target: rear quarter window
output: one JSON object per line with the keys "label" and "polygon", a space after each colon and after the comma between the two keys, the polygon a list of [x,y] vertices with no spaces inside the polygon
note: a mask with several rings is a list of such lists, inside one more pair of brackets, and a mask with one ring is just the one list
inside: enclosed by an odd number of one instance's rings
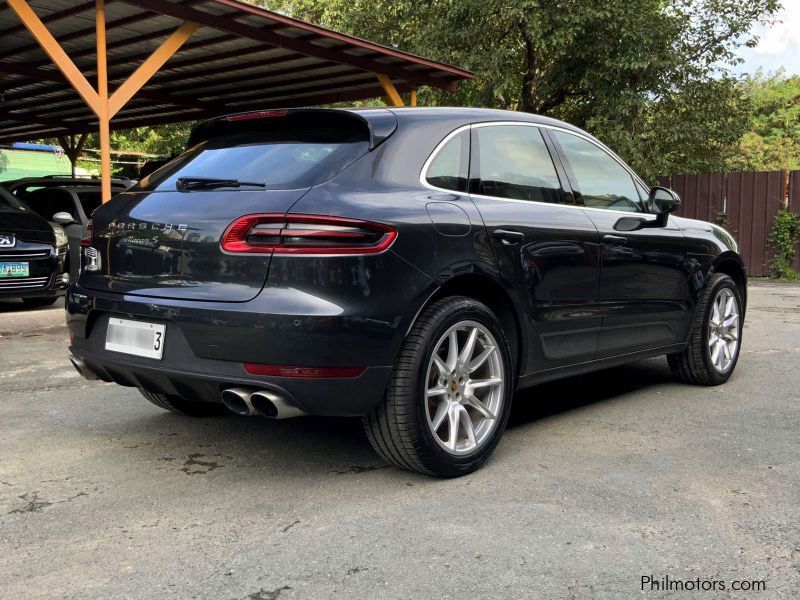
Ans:
{"label": "rear quarter window", "polygon": [[438,188],[465,193],[468,187],[469,139],[469,131],[465,130],[457,134],[450,139],[436,151],[425,172],[425,179],[428,184]]}

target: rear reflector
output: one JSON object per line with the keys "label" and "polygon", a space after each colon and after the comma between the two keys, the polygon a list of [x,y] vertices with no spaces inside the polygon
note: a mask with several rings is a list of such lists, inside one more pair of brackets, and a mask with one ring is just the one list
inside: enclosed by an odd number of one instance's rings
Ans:
{"label": "rear reflector", "polygon": [[223,234],[221,244],[223,251],[231,253],[321,255],[349,255],[376,254],[387,250],[397,237],[397,230],[383,224],[351,219],[313,215],[291,215],[258,214],[244,216],[233,222]]}
{"label": "rear reflector", "polygon": [[316,367],[300,366],[270,365],[245,363],[244,367],[247,373],[254,375],[303,378],[356,378],[362,375],[366,371],[366,367]]}

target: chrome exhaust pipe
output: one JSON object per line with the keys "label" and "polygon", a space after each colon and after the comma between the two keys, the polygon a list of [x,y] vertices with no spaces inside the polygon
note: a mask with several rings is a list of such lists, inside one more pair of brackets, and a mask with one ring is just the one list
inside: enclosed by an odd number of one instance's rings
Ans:
{"label": "chrome exhaust pipe", "polygon": [[250,398],[253,392],[251,389],[241,388],[230,388],[222,391],[222,400],[225,406],[231,411],[239,415],[246,416],[252,416],[258,414],[251,403]]}
{"label": "chrome exhaust pipe", "polygon": [[273,419],[284,419],[305,415],[304,411],[288,403],[285,398],[273,392],[264,390],[254,392],[250,395],[249,400],[250,404],[258,414]]}

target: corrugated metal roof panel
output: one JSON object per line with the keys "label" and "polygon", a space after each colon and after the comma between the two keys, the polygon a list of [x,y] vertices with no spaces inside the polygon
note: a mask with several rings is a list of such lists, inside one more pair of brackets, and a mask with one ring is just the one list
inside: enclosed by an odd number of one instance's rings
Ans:
{"label": "corrugated metal roof panel", "polygon": [[[234,0],[106,0],[106,17],[110,90],[117,88],[185,19],[195,20],[202,26],[114,118],[112,128],[205,118],[236,110],[329,103],[380,96],[382,92],[374,73],[387,73],[402,93],[424,84],[447,88],[472,75],[462,70],[296,20]],[[0,57],[0,95],[0,142],[93,130],[97,119],[59,72],[6,3],[0,7]],[[32,8],[91,83],[96,79],[94,0],[28,0]]]}

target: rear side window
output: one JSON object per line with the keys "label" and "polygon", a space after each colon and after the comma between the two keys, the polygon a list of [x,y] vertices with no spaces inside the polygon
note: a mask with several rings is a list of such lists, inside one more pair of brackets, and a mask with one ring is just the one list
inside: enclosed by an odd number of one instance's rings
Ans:
{"label": "rear side window", "polygon": [[477,151],[473,153],[473,171],[471,189],[473,193],[495,197],[553,203],[563,202],[563,192],[551,157],[540,131],[537,127],[510,125],[495,125],[475,128],[472,136],[477,135]]}
{"label": "rear side window", "polygon": [[435,187],[464,193],[467,191],[468,183],[469,149],[469,131],[462,131],[446,142],[438,151],[429,165],[426,172],[426,182]]}
{"label": "rear side window", "polygon": [[78,218],[77,213],[72,195],[67,191],[55,188],[42,188],[27,195],[24,201],[33,210],[47,220],[52,220],[54,214],[61,212],[68,212],[77,222]]}
{"label": "rear side window", "polygon": [[580,137],[560,131],[554,131],[553,135],[559,144],[575,177],[584,205],[589,207],[632,212],[641,212],[642,208],[638,192],[631,175],[616,159],[594,144]]}
{"label": "rear side window", "polygon": [[[281,118],[259,119],[217,124],[204,133],[210,134],[201,138],[193,134],[192,147],[172,161],[142,179],[135,190],[175,191],[177,180],[181,178],[233,179],[243,182],[262,184],[267,189],[294,189],[311,187],[332,178],[353,162],[368,152],[370,135],[367,125],[361,125],[351,117],[323,120],[317,117],[298,114]],[[260,189],[258,187],[242,186],[242,190]]]}

